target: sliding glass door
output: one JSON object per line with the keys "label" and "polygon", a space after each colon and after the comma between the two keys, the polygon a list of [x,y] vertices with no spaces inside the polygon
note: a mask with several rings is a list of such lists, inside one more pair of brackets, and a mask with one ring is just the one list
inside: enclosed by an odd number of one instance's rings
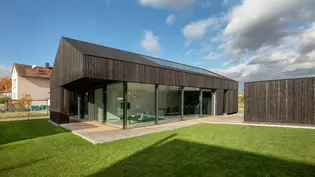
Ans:
{"label": "sliding glass door", "polygon": [[95,95],[94,93],[95,99],[95,120],[101,122],[105,121],[104,120],[104,111],[103,94],[103,88],[98,88],[100,89],[95,89]]}
{"label": "sliding glass door", "polygon": [[121,128],[123,127],[123,103],[124,99],[123,94],[123,83],[114,83],[116,84],[111,84],[107,85],[107,92],[106,96],[107,102],[106,100],[107,105],[106,118],[106,123],[109,125]]}
{"label": "sliding glass door", "polygon": [[156,85],[152,84],[129,83],[128,82],[127,89],[127,127],[130,128],[140,127],[145,126],[154,125],[155,123],[155,112],[154,108],[155,98],[155,86]]}

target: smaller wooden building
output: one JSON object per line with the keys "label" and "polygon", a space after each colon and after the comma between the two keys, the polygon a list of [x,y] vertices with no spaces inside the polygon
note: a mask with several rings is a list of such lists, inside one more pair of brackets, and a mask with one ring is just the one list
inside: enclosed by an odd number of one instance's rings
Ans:
{"label": "smaller wooden building", "polygon": [[273,80],[253,82],[249,82],[245,83],[244,94],[244,120],[254,122],[268,122],[281,123],[304,124],[315,124],[315,77],[310,77],[308,78],[297,78],[291,79]]}
{"label": "smaller wooden building", "polygon": [[68,123],[72,118],[78,120],[98,121],[109,125],[123,128],[123,129],[135,127],[166,123],[200,117],[207,115],[219,115],[236,113],[238,109],[237,101],[238,89],[238,82],[234,80],[204,69],[143,55],[120,50],[85,42],[67,38],[61,38],[53,69],[51,76],[50,94],[51,100],[50,119],[57,123]]}

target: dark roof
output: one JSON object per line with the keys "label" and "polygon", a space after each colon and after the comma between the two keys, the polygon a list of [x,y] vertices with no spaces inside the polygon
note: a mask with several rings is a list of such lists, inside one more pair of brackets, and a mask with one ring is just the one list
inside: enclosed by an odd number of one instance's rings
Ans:
{"label": "dark roof", "polygon": [[61,37],[65,40],[75,48],[81,53],[85,55],[95,56],[97,57],[108,58],[118,60],[135,63],[147,65],[156,67],[160,67],[164,68],[173,69],[197,73],[199,74],[217,77],[232,80],[232,79],[226,77],[210,71],[205,69],[187,65],[170,61],[157,58],[139,54],[121,50],[103,46],[91,43],[81,41],[69,38],[63,37]]}
{"label": "dark roof", "polygon": [[51,75],[52,69],[51,67],[47,68],[45,67],[35,66],[39,69],[35,70],[33,70],[31,65],[27,65],[23,64],[14,63],[12,69],[15,67],[17,72],[18,76],[29,77],[33,77],[46,79],[50,79]]}

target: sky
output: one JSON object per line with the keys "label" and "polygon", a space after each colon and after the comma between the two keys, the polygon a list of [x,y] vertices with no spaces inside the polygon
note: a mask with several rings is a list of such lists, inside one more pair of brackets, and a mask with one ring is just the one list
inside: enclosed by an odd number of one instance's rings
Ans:
{"label": "sky", "polygon": [[207,69],[239,81],[240,88],[243,88],[243,82],[272,79],[315,76],[315,10],[315,0],[221,0],[95,0],[91,1],[83,0],[56,0],[52,1],[44,0],[0,0],[0,76],[10,75],[12,63],[19,63],[42,66],[48,61],[53,65],[61,35],[63,36],[129,51],[157,57]]}

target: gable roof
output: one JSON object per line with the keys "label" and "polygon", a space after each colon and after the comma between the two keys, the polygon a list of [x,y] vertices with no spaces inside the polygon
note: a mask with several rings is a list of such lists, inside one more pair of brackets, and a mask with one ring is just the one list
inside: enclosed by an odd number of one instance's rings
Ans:
{"label": "gable roof", "polygon": [[35,71],[33,70],[31,65],[27,65],[23,64],[14,63],[12,69],[15,68],[18,76],[29,77],[41,78],[46,79],[50,79],[52,70],[52,67],[49,67],[49,68],[37,66],[38,70],[39,71]]}
{"label": "gable roof", "polygon": [[75,48],[81,53],[85,55],[88,55],[98,57],[124,61],[129,62],[157,67],[161,67],[163,68],[180,70],[188,72],[192,72],[204,75],[217,77],[220,78],[224,79],[233,80],[231,79],[226,77],[210,71],[205,69],[196,67],[175,62],[161,59],[154,57],[139,54],[121,50],[112,48],[91,43],[64,37],[61,38],[65,40]]}

